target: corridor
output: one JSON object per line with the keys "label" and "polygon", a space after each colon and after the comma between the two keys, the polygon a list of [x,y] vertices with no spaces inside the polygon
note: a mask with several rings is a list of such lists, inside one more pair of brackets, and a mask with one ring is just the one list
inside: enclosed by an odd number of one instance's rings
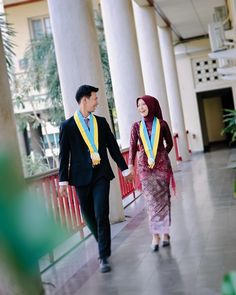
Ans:
{"label": "corridor", "polygon": [[89,238],[57,264],[42,275],[43,281],[52,283],[56,286],[45,285],[46,294],[67,295],[138,295],[220,295],[220,286],[223,275],[227,272],[236,269],[236,200],[233,196],[233,183],[236,173],[231,167],[236,165],[236,149],[228,149],[204,154],[200,153],[192,155],[191,161],[179,165],[179,171],[175,173],[177,188],[177,196],[172,198],[171,248],[160,248],[159,252],[152,253],[150,249],[151,238],[148,231],[148,222],[142,195],[125,210],[127,220],[120,224],[112,225],[112,247],[113,253],[111,258],[112,272],[104,274],[99,273],[96,245],[93,238]]}

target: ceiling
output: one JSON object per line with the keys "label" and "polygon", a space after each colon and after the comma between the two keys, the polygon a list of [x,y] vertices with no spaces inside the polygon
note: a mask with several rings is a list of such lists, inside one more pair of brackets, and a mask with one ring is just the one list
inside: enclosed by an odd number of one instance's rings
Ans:
{"label": "ceiling", "polygon": [[5,6],[6,5],[13,4],[23,2],[22,0],[3,0]]}
{"label": "ceiling", "polygon": [[226,0],[153,0],[151,1],[159,15],[163,18],[166,23],[168,23],[180,40],[194,38],[207,35],[208,33],[208,24],[213,22],[214,7],[226,6]]}
{"label": "ceiling", "polygon": [[4,6],[10,6],[18,4],[21,4],[40,1],[42,0],[0,0],[0,1],[4,3]]}
{"label": "ceiling", "polygon": [[[145,6],[149,4],[153,5],[158,13],[166,23],[170,26],[177,37],[177,40],[181,40],[183,41],[187,39],[205,36],[208,34],[208,24],[213,22],[214,7],[226,6],[226,0],[135,0],[140,6]],[[41,0],[2,0],[5,5],[10,5],[18,3],[25,3],[29,2],[40,1]]]}

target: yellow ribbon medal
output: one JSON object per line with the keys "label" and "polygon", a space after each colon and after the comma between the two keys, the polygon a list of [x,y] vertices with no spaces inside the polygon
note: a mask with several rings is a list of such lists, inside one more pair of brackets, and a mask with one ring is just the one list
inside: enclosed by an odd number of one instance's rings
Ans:
{"label": "yellow ribbon medal", "polygon": [[101,159],[99,154],[98,151],[98,127],[96,118],[91,112],[89,117],[90,123],[90,131],[87,126],[81,113],[80,114],[80,111],[74,113],[74,119],[79,130],[90,152],[90,158],[91,156],[93,166],[100,164]]}
{"label": "yellow ribbon medal", "polygon": [[142,142],[144,146],[144,149],[148,159],[148,164],[150,169],[152,169],[154,167],[155,163],[155,158],[156,158],[159,141],[160,133],[160,122],[155,116],[153,122],[152,127],[151,140],[150,140],[146,126],[144,119],[142,117],[142,121],[140,123],[140,135]]}

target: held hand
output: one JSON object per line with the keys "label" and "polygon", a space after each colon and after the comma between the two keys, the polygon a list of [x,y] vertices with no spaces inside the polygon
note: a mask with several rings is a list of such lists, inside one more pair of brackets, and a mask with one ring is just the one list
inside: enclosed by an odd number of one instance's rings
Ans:
{"label": "held hand", "polygon": [[130,172],[134,179],[134,167],[133,166],[129,166],[129,168]]}
{"label": "held hand", "polygon": [[130,174],[124,177],[127,182],[132,183],[134,178],[133,175],[132,171]]}
{"label": "held hand", "polygon": [[68,185],[62,185],[61,187],[60,185],[59,192],[60,196],[67,197],[67,189]]}

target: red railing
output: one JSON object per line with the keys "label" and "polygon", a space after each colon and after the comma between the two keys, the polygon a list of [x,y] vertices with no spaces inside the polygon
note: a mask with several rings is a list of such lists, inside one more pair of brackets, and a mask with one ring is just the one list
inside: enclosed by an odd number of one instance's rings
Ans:
{"label": "red railing", "polygon": [[178,144],[178,137],[179,139],[178,133],[175,133],[173,137],[173,141],[175,152],[177,162],[178,161],[182,161],[182,158],[179,153]]}
{"label": "red railing", "polygon": [[188,130],[186,130],[187,146],[189,153],[193,153],[192,152],[190,148],[189,139],[189,134],[190,134]]}
{"label": "red railing", "polygon": [[65,228],[71,233],[79,231],[82,239],[83,237],[83,232],[82,230],[85,225],[84,221],[81,214],[79,203],[74,187],[68,186],[68,196],[66,197],[61,196],[58,191],[59,186],[58,179],[58,170],[54,170],[46,174],[38,175],[34,177],[27,178],[27,181],[31,183],[30,189],[39,192],[44,199],[44,201],[47,211],[53,214],[55,222],[61,225]]}
{"label": "red railing", "polygon": [[[80,231],[81,238],[83,238],[83,230],[85,223],[82,217],[78,197],[77,199],[75,188],[71,186],[68,187],[68,196],[64,197],[59,194],[58,171],[57,169],[49,172],[49,173],[38,175],[34,177],[27,178],[27,182],[31,183],[30,189],[36,190],[44,198],[44,202],[48,212],[52,212],[56,223],[58,223],[68,230],[71,233]],[[126,182],[120,171],[118,171],[122,198],[123,199],[132,193],[135,198],[135,190],[141,190],[141,184],[138,176],[135,172],[135,179],[133,184]],[[122,153],[127,163],[128,159],[128,150],[126,150]],[[135,170],[136,172],[136,165]]]}
{"label": "red railing", "polygon": [[[42,195],[44,199],[45,205],[48,211],[52,212],[56,223],[58,223],[67,229],[71,233],[80,231],[81,238],[83,238],[83,229],[85,225],[81,212],[78,197],[77,199],[75,188],[71,186],[68,187],[68,196],[66,197],[60,196],[58,188],[59,188],[58,177],[58,170],[56,169],[44,174],[38,175],[33,177],[27,178],[27,181],[31,183],[31,189],[34,189]],[[126,182],[119,169],[118,171],[119,179],[122,198],[123,199],[132,194],[135,198],[135,190],[141,191],[141,185],[140,180],[136,171],[136,162],[135,164],[134,170],[135,172],[135,178],[133,183]],[[177,132],[174,136],[174,146],[177,160],[181,162],[182,158],[179,154],[178,145],[178,136]],[[127,164],[128,162],[128,149],[127,149],[121,152]]]}
{"label": "red railing", "polygon": [[[138,176],[136,166],[136,162],[135,164],[134,170],[135,172],[135,178],[133,183],[130,183],[126,182],[120,170],[118,170],[119,179],[120,185],[121,190],[122,198],[123,199],[132,193],[135,198],[135,191],[137,190],[141,191],[141,184]],[[128,150],[124,150],[122,153],[123,156],[127,164],[128,164],[128,157],[129,155]]]}

